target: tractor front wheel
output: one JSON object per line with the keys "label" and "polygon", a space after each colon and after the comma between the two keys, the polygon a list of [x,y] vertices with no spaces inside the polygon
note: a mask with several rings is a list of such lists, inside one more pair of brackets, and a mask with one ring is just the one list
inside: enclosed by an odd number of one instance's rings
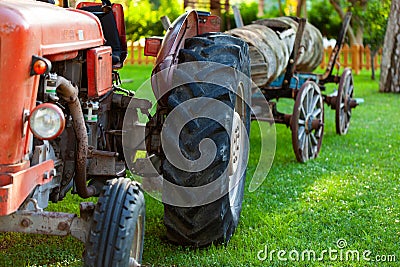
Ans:
{"label": "tractor front wheel", "polygon": [[85,266],[107,267],[110,266],[140,266],[143,250],[144,232],[145,210],[144,197],[137,183],[125,178],[120,178],[107,181],[107,183],[103,188],[94,212],[93,220],[84,255],[84,260]]}

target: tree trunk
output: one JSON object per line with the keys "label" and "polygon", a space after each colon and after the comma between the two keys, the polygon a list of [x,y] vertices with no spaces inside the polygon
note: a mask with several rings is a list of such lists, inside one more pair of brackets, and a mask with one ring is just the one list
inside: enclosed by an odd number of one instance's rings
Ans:
{"label": "tree trunk", "polygon": [[221,4],[219,0],[210,0],[210,11],[212,15],[217,15],[215,16],[221,17]]}
{"label": "tree trunk", "polygon": [[279,12],[280,16],[283,16],[284,14],[282,6],[282,1],[280,0],[278,0]]}
{"label": "tree trunk", "polygon": [[306,2],[306,0],[298,0],[298,3],[296,12],[296,16],[299,17],[303,16],[305,18],[307,17]]}
{"label": "tree trunk", "polygon": [[373,50],[372,49],[370,58],[371,68],[371,79],[374,80],[375,80],[375,57],[378,52],[378,50]]}
{"label": "tree trunk", "polygon": [[264,0],[259,0],[258,3],[258,12],[257,16],[260,17],[264,16]]}
{"label": "tree trunk", "polygon": [[400,0],[392,0],[390,13],[384,42],[384,46],[381,64],[380,91],[383,92],[400,92],[400,59],[399,61],[400,53],[400,20],[398,19],[400,15]]}
{"label": "tree trunk", "polygon": [[359,25],[356,32],[356,44],[363,44],[364,28],[363,26]]}
{"label": "tree trunk", "polygon": [[69,0],[69,7],[75,8],[77,0]]}

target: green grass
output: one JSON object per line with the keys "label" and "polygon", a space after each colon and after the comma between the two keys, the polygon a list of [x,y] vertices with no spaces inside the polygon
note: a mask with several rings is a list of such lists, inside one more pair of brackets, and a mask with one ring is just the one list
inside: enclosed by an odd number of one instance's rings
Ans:
{"label": "green grass", "polygon": [[127,83],[123,84],[123,87],[130,90],[135,90],[141,86],[144,83],[150,79],[151,73],[153,66],[151,65],[143,66],[145,65],[126,65],[120,72],[121,79],[123,83],[124,83],[125,80]]}
{"label": "green grass", "polygon": [[[400,158],[400,121],[399,117],[400,95],[378,93],[378,82],[370,80],[368,72],[355,77],[356,97],[363,98],[366,102],[354,110],[349,133],[345,136],[339,136],[335,134],[334,112],[326,107],[324,141],[318,158],[304,164],[297,163],[292,148],[290,130],[282,125],[277,125],[277,148],[273,166],[261,187],[253,193],[246,191],[240,225],[228,246],[214,246],[203,249],[189,249],[170,244],[166,239],[163,224],[163,209],[162,204],[146,194],[146,228],[143,264],[147,266],[399,266],[400,258],[399,244],[400,240]],[[21,235],[8,233],[0,235],[0,265],[10,266],[13,261],[15,266],[34,265],[61,266],[67,265],[80,266],[83,246],[71,238]],[[340,239],[345,239],[348,245],[342,251],[357,250],[362,254],[366,249],[371,251],[370,258],[380,255],[396,255],[397,262],[384,264],[374,262],[356,261],[329,260],[327,255],[324,261],[280,261],[275,253],[271,262],[269,258],[262,262],[257,258],[257,254],[267,246],[269,253],[273,250],[297,251],[301,252],[307,249],[316,251],[319,257],[322,250],[337,249],[336,242]],[[133,78],[137,84],[149,77],[150,67],[127,67],[122,72],[122,79]],[[253,148],[249,163],[249,174],[253,171],[257,162],[257,146],[261,138],[253,122],[251,137]],[[76,196],[69,196],[66,200],[58,204],[52,204],[50,209],[76,212],[80,199]],[[137,85],[129,84],[131,90]]]}

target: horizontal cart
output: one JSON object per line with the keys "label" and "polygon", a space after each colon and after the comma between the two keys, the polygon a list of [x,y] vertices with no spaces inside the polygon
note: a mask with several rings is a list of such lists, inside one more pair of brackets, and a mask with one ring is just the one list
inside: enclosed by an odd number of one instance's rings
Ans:
{"label": "horizontal cart", "polygon": [[[357,101],[353,98],[354,88],[352,73],[351,68],[345,68],[341,75],[333,75],[333,70],[343,43],[351,18],[351,13],[348,13],[345,18],[335,46],[330,57],[328,65],[324,74],[304,73],[296,71],[296,62],[299,54],[304,52],[301,43],[306,23],[306,19],[297,19],[298,23],[298,27],[292,51],[288,61],[285,73],[281,75],[271,83],[260,88],[261,93],[254,94],[252,98],[252,104],[254,108],[258,106],[258,110],[271,111],[273,115],[273,119],[257,115],[257,120],[285,124],[292,130],[292,141],[294,152],[298,161],[303,162],[317,157],[321,147],[324,129],[324,102],[336,112],[336,132],[340,135],[346,134],[348,130],[352,113],[352,109],[358,105]],[[276,101],[280,98],[290,98],[295,100],[292,114],[285,114],[278,111]],[[321,94],[321,91],[325,91],[325,84],[332,83],[339,84],[337,91],[330,95]],[[262,106],[265,102],[264,98],[270,103],[267,108]]]}

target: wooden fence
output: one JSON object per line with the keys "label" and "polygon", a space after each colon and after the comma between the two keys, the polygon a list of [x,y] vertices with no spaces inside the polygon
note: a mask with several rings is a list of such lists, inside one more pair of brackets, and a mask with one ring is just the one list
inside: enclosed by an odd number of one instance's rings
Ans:
{"label": "wooden fence", "polygon": [[[354,45],[350,46],[345,44],[342,49],[336,63],[336,68],[343,67],[341,68],[347,67],[351,67],[354,74],[358,74],[363,69],[367,70],[371,70],[371,51],[369,46],[364,47],[363,45]],[[332,47],[327,47],[324,51],[323,59],[320,65],[321,68],[326,68],[328,62],[333,49]],[[382,49],[380,49],[376,55],[374,59],[374,66],[375,70],[379,69],[382,56]]]}
{"label": "wooden fence", "polygon": [[129,45],[128,52],[128,57],[126,61],[126,63],[130,64],[149,65],[153,65],[155,62],[155,57],[152,57],[144,56],[144,48],[142,45],[132,42],[127,42],[132,44]]}
{"label": "wooden fence", "polygon": [[[369,46],[365,47],[361,45],[354,45],[350,47],[346,44],[342,48],[336,64],[336,68],[342,67],[340,68],[350,67],[353,69],[353,73],[357,74],[363,69],[367,70],[371,70],[371,52]],[[144,47],[141,45],[136,43],[130,42],[129,50],[129,54],[126,63],[130,64],[147,65],[153,65],[155,62],[155,57],[149,57],[143,55]],[[330,56],[333,49],[332,47],[329,47],[324,50],[324,55],[320,67],[324,69],[329,61]],[[382,55],[382,50],[381,48],[375,57],[374,62],[375,70],[380,68],[380,64]]]}

